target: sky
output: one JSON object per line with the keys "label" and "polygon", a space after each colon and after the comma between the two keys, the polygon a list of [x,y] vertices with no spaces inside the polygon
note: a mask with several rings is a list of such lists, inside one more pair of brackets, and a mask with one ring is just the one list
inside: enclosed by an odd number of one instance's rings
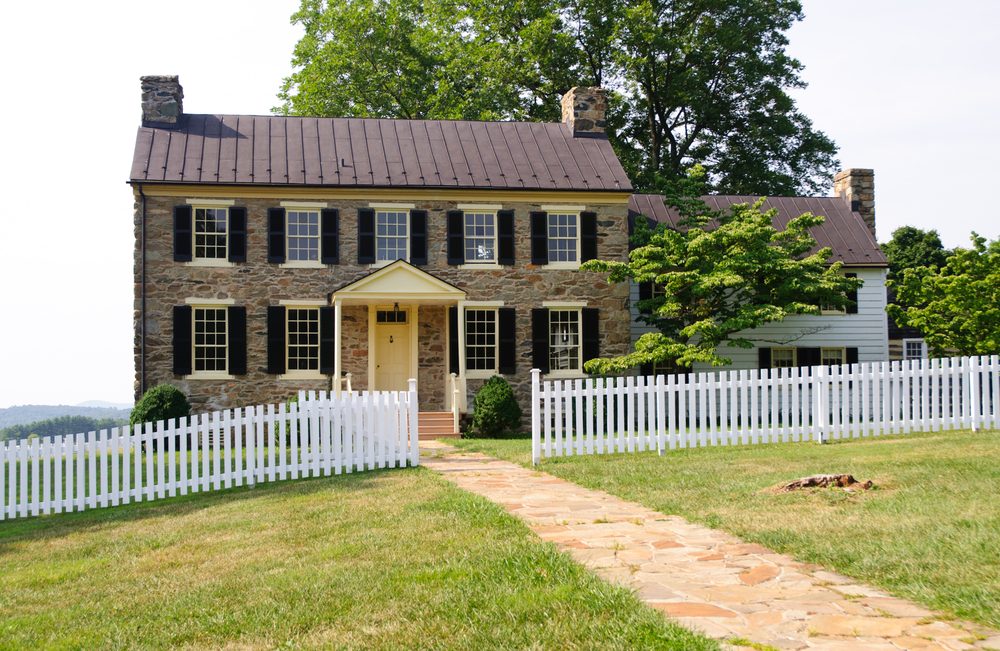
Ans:
{"label": "sky", "polygon": [[[290,73],[291,52],[302,31],[289,20],[298,5],[294,0],[174,0],[168,3],[52,1],[41,12],[37,4],[13,2],[0,3],[0,122],[3,126],[0,185],[6,198],[0,238],[0,274],[4,297],[0,327],[0,408],[20,404],[75,404],[90,400],[130,403],[133,399],[132,192],[126,184],[140,115],[139,76],[146,74],[178,74],[185,91],[184,110],[191,113],[269,113],[283,78]],[[803,63],[807,88],[793,93],[803,111],[839,145],[842,166],[875,168],[878,240],[886,241],[901,224],[938,229],[947,247],[965,244],[972,229],[994,240],[1000,235],[1000,221],[980,197],[996,185],[1000,144],[1000,41],[994,33],[1000,22],[1000,2],[956,0],[945,5],[929,0],[805,0],[805,20],[791,29],[789,52]]]}

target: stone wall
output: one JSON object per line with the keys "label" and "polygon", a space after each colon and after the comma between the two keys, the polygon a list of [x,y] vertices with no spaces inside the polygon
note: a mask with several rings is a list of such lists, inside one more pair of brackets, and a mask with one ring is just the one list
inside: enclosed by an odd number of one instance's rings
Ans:
{"label": "stone wall", "polygon": [[[341,210],[341,264],[314,268],[288,268],[267,262],[267,209],[294,198],[233,199],[248,210],[247,262],[219,268],[173,262],[172,208],[184,198],[150,196],[154,188],[146,187],[146,218],[146,388],[165,381],[177,385],[188,395],[196,411],[284,400],[300,389],[329,389],[330,380],[284,380],[266,373],[266,308],[283,300],[317,299],[324,303],[331,291],[373,272],[369,265],[357,265],[357,208],[367,206],[369,201],[330,199],[329,206]],[[530,265],[530,212],[542,209],[538,203],[502,203],[505,209],[514,209],[516,265],[499,269],[472,269],[449,266],[446,259],[446,211],[455,207],[455,202],[418,201],[415,207],[428,211],[428,264],[421,269],[466,291],[470,301],[500,301],[517,309],[517,373],[507,377],[525,406],[530,395],[531,341],[531,308],[540,307],[543,301],[580,301],[600,309],[601,356],[621,355],[629,348],[628,284],[609,285],[602,274]],[[232,380],[218,381],[175,376],[172,371],[172,308],[190,298],[231,299],[247,308],[247,375]],[[422,409],[443,409],[447,367],[446,308],[426,305],[419,307],[418,359]],[[368,389],[367,307],[345,306],[342,315],[342,371],[351,372],[354,389]],[[626,208],[622,205],[587,205],[598,214],[598,256],[607,259],[625,259],[628,247]],[[137,245],[135,262],[136,392],[140,393],[140,309],[141,303],[140,250]],[[137,242],[141,232],[141,203],[136,203],[135,228]],[[470,395],[483,381],[469,381]],[[199,196],[195,187],[189,197]]]}

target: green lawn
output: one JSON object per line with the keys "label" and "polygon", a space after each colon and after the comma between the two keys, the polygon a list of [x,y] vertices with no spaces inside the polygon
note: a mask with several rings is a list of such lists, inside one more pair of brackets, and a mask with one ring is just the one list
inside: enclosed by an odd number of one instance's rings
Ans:
{"label": "green lawn", "polygon": [[[925,434],[846,441],[822,445],[811,443],[709,448],[668,452],[662,457],[652,453],[557,458],[543,461],[539,469],[585,486],[606,491],[660,511],[719,528],[804,560],[821,564],[937,609],[1000,628],[1000,432]],[[761,489],[810,474],[843,472],[874,481],[877,489],[860,495],[829,489],[811,493],[769,494]],[[530,441],[462,440],[458,445],[530,466]]]}
{"label": "green lawn", "polygon": [[672,624],[624,590],[605,583],[533,535],[527,527],[492,503],[457,489],[427,469],[417,468],[272,484],[79,513],[0,522],[0,648],[315,648],[613,648],[715,649],[716,644]]}

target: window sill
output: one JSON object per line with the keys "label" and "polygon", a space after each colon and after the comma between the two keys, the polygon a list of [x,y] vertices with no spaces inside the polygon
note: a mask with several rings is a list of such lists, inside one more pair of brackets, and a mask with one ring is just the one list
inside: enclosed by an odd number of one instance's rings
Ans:
{"label": "window sill", "polygon": [[233,380],[237,377],[228,373],[222,372],[198,372],[185,376],[185,380]]}
{"label": "window sill", "polygon": [[843,316],[847,314],[847,311],[829,310],[821,310],[820,316]]}
{"label": "window sill", "polygon": [[221,259],[196,259],[185,263],[185,266],[194,267],[219,268],[231,268],[236,266],[236,264],[227,260]]}
{"label": "window sill", "polygon": [[471,263],[467,262],[458,266],[458,268],[462,270],[501,270],[505,268],[505,265],[501,265],[498,263]]}
{"label": "window sill", "polygon": [[548,374],[544,374],[544,377],[555,379],[585,379],[590,376],[583,371],[575,370],[558,370],[554,371],[550,371]]}
{"label": "window sill", "polygon": [[581,263],[577,262],[550,262],[545,265],[540,265],[541,267],[550,269],[561,270],[579,270]]}
{"label": "window sill", "polygon": [[465,378],[473,380],[487,380],[496,375],[501,375],[498,370],[478,370],[466,370]]}
{"label": "window sill", "polygon": [[279,268],[294,268],[305,269],[303,268],[321,269],[327,267],[322,262],[314,261],[292,261],[290,262],[280,263]]}
{"label": "window sill", "polygon": [[317,372],[294,372],[277,375],[277,380],[290,380],[294,381],[309,380],[329,380],[328,376],[322,374]]}
{"label": "window sill", "polygon": [[400,260],[402,260],[409,263],[408,258],[398,258],[393,260],[380,261],[369,265],[368,268],[375,270],[383,268],[392,264]]}

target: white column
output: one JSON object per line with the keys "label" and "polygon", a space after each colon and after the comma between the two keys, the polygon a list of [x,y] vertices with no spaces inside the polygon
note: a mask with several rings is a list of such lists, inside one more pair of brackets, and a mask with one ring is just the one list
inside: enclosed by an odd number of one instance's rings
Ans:
{"label": "white column", "polygon": [[461,300],[457,302],[457,323],[459,362],[459,378],[464,380],[466,374],[465,335],[465,301]]}
{"label": "white column", "polygon": [[333,380],[334,386],[334,393],[337,395],[341,394],[342,386],[341,378],[342,374],[342,303],[340,299],[334,299],[335,326],[335,336],[334,341],[335,349],[334,353],[335,357],[334,362],[334,376]]}

